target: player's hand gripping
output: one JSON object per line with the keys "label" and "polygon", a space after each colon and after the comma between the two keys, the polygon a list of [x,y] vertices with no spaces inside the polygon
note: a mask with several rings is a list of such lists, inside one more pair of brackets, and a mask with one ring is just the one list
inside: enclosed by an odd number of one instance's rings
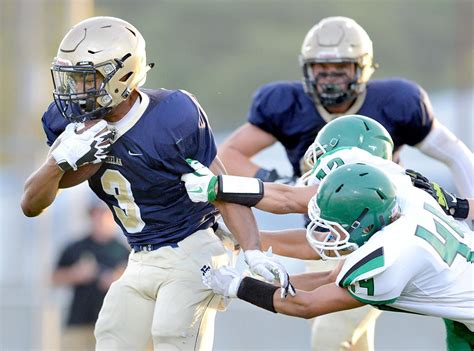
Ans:
{"label": "player's hand gripping", "polygon": [[407,169],[405,173],[411,177],[412,184],[416,187],[421,189],[425,191],[431,195],[438,203],[446,214],[453,216],[457,218],[463,218],[460,212],[463,212],[459,205],[461,204],[464,199],[458,199],[452,194],[443,189],[438,183],[432,182],[420,173],[410,169]]}
{"label": "player's hand gripping", "polygon": [[98,134],[108,126],[106,120],[102,120],[80,134],[75,133],[78,124],[74,123],[67,125],[65,130],[60,136],[61,139],[59,145],[50,153],[60,168],[65,171],[72,169],[76,171],[78,167],[88,164],[102,162],[106,157],[110,150],[113,140],[113,131],[108,129],[102,133]]}
{"label": "player's hand gripping", "polygon": [[182,175],[181,180],[185,182],[185,186],[189,197],[193,202],[210,202],[215,200],[217,195],[216,190],[217,177],[207,167],[203,165],[198,161],[187,159],[188,164],[195,170],[195,172]]}
{"label": "player's hand gripping", "polygon": [[246,262],[249,266],[252,272],[262,277],[269,282],[273,282],[274,279],[279,280],[281,288],[281,297],[282,299],[286,298],[288,294],[295,296],[296,292],[289,279],[289,275],[283,265],[273,256],[270,248],[265,254],[259,250],[248,250],[244,251],[245,259]]}
{"label": "player's hand gripping", "polygon": [[225,266],[218,269],[212,269],[209,265],[205,265],[201,268],[202,276],[202,280],[204,285],[213,290],[214,293],[230,298],[236,298],[237,296],[238,289],[241,283],[242,277],[236,269],[231,267]]}

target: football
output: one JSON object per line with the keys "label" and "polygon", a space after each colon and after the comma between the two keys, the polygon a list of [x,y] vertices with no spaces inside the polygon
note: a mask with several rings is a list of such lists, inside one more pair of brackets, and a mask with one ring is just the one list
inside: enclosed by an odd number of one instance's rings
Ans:
{"label": "football", "polygon": [[[100,162],[96,164],[89,164],[78,167],[76,171],[72,170],[66,171],[62,177],[59,183],[59,188],[67,188],[75,186],[89,179],[93,175],[97,172],[102,165]],[[78,124],[75,131],[78,134],[80,134],[87,130],[100,121],[100,118],[95,120],[87,120],[84,122]],[[50,152],[60,143],[60,138],[58,138],[51,147]],[[98,134],[102,133],[107,129],[105,128],[98,133]]]}

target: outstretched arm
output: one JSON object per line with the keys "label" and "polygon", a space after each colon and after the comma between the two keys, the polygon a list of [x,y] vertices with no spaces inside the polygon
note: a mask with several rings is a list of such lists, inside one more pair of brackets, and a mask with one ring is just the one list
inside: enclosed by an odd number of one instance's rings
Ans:
{"label": "outstretched arm", "polygon": [[273,294],[273,302],[276,312],[292,316],[301,317],[307,319],[334,312],[360,307],[365,304],[357,300],[350,295],[346,288],[341,288],[334,283],[330,283],[322,286],[314,290],[309,292],[297,290],[297,294],[284,300],[280,299],[278,294]]}
{"label": "outstretched arm", "polygon": [[446,214],[450,215],[457,219],[474,219],[474,198],[459,198],[443,189],[438,183],[432,182],[420,173],[411,169],[407,169],[405,173],[410,176],[412,183],[414,186],[423,190],[432,196],[438,203]]}
{"label": "outstretched arm", "polygon": [[444,163],[450,168],[454,182],[461,196],[472,198],[474,197],[474,180],[472,175],[474,174],[474,155],[462,141],[458,139],[455,135],[437,120],[434,120],[432,129],[422,142],[416,145],[422,152]]}
{"label": "outstretched arm", "polygon": [[266,251],[271,247],[274,254],[277,254],[283,256],[307,260],[316,260],[320,259],[319,254],[315,252],[309,244],[306,238],[306,229],[287,229],[289,230],[273,231],[260,231],[260,235],[262,246],[262,250]]}
{"label": "outstretched arm", "polygon": [[194,160],[188,160],[189,164],[196,172],[184,174],[181,179],[185,182],[185,185],[188,195],[193,202],[211,202],[217,200],[228,202],[243,204],[247,206],[254,206],[262,210],[276,214],[297,213],[306,213],[308,209],[308,204],[311,198],[317,192],[317,185],[309,186],[295,187],[283,184],[267,183],[263,183],[259,180],[255,178],[223,175],[218,168],[210,170],[199,162]]}
{"label": "outstretched arm", "polygon": [[300,213],[305,214],[308,210],[308,204],[312,196],[316,195],[317,185],[298,187],[275,183],[270,183],[266,182],[264,185],[264,197],[254,206],[261,210],[277,214]]}
{"label": "outstretched arm", "polygon": [[246,123],[234,132],[219,148],[219,157],[224,163],[229,173],[233,175],[245,176],[252,177],[256,174],[260,167],[251,161],[252,157],[259,152],[275,143],[276,139],[275,137],[259,128],[249,123]]}
{"label": "outstretched arm", "polygon": [[236,297],[269,311],[304,318],[310,318],[329,313],[359,307],[365,305],[350,295],[346,288],[341,288],[334,283],[337,273],[341,266],[340,264],[333,272],[324,272],[308,274],[292,277],[297,285],[305,290],[298,290],[296,296],[281,299],[279,288],[271,284],[249,277],[242,277],[237,270],[226,267],[218,269],[207,269],[203,274],[203,282],[216,293],[229,297]]}

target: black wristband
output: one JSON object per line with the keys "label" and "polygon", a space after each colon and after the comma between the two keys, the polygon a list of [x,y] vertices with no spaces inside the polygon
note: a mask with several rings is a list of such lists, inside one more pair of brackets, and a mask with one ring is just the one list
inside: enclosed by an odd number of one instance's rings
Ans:
{"label": "black wristband", "polygon": [[241,299],[271,312],[276,313],[273,302],[273,296],[278,287],[268,283],[249,277],[245,277],[241,282],[237,293],[237,297]]}
{"label": "black wristband", "polygon": [[254,178],[257,178],[263,181],[264,182],[273,182],[278,179],[281,178],[275,169],[271,170],[268,170],[261,168],[255,173]]}
{"label": "black wristband", "polygon": [[467,199],[457,198],[456,197],[457,204],[455,208],[454,209],[453,217],[459,219],[466,219],[468,216],[470,208],[469,203]]}
{"label": "black wristband", "polygon": [[59,162],[58,161],[57,166],[64,172],[68,171],[72,169],[71,165],[66,161],[63,160]]}

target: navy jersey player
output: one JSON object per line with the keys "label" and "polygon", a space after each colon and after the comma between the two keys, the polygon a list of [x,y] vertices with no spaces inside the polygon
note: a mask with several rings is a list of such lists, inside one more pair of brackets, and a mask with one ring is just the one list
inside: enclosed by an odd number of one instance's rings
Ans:
{"label": "navy jersey player", "polygon": [[[441,161],[449,167],[453,176],[453,181],[462,197],[474,197],[474,184],[471,176],[474,171],[474,158],[471,151],[434,117],[430,101],[425,91],[416,83],[402,79],[369,80],[377,66],[374,62],[372,42],[365,30],[352,19],[344,17],[330,17],[322,20],[308,32],[303,42],[300,57],[300,63],[303,73],[303,82],[273,82],[258,89],[254,95],[248,115],[248,122],[232,134],[219,148],[219,155],[230,174],[256,177],[266,181],[274,181],[281,178],[276,171],[262,168],[250,160],[253,156],[276,142],[280,142],[284,147],[295,178],[306,172],[303,156],[319,131],[326,123],[342,115],[359,114],[373,118],[385,127],[391,135],[395,145],[394,161],[398,160],[397,153],[402,145],[415,146],[424,153]],[[364,325],[365,332],[356,331],[353,335],[363,335],[356,343],[348,342],[352,350],[368,350],[373,348],[373,323],[365,323],[364,316],[359,309],[349,313],[345,312],[339,316],[348,316],[343,320],[336,315],[318,318],[313,325],[313,350],[338,349],[345,336],[358,325]]]}
{"label": "navy jersey player", "polygon": [[[214,232],[216,217],[220,211],[229,228],[238,239],[251,270],[269,280],[277,277],[292,293],[285,269],[273,258],[261,252],[255,220],[249,208],[221,203],[194,203],[190,202],[180,176],[193,170],[185,158],[195,158],[218,173],[222,170],[212,132],[206,114],[193,96],[185,91],[139,89],[145,80],[147,71],[153,66],[146,64],[145,41],[137,29],[121,19],[110,17],[93,17],[80,22],[68,32],[61,43],[52,68],[55,101],[41,119],[51,150],[46,161],[26,182],[21,207],[27,216],[37,216],[54,201],[63,174],[101,162],[100,169],[88,179],[90,187],[112,210],[132,249],[127,267],[122,277],[112,285],[105,298],[95,329],[98,350],[120,349],[135,350],[144,349],[151,334],[155,350],[208,350],[212,348],[214,315],[222,300],[202,284],[199,270],[209,259],[216,268],[228,262],[228,256],[223,245]],[[100,118],[98,123],[81,133],[75,133],[81,122]]]}
{"label": "navy jersey player", "polygon": [[377,66],[373,61],[373,49],[371,40],[363,28],[351,19],[343,17],[329,17],[321,21],[308,32],[302,45],[300,62],[303,72],[303,82],[291,81],[280,81],[265,85],[255,92],[248,115],[248,122],[239,129],[220,147],[219,154],[230,174],[258,177],[265,181],[274,181],[280,177],[275,170],[266,170],[251,162],[251,157],[277,141],[284,146],[295,176],[302,175],[302,157],[320,129],[329,121],[342,115],[359,114],[375,119],[387,129],[395,144],[395,153],[404,145],[416,146],[424,153],[441,161],[449,167],[460,195],[468,197],[474,196],[474,185],[470,176],[474,170],[472,152],[434,117],[430,101],[425,91],[416,83],[403,79],[369,80]]}

